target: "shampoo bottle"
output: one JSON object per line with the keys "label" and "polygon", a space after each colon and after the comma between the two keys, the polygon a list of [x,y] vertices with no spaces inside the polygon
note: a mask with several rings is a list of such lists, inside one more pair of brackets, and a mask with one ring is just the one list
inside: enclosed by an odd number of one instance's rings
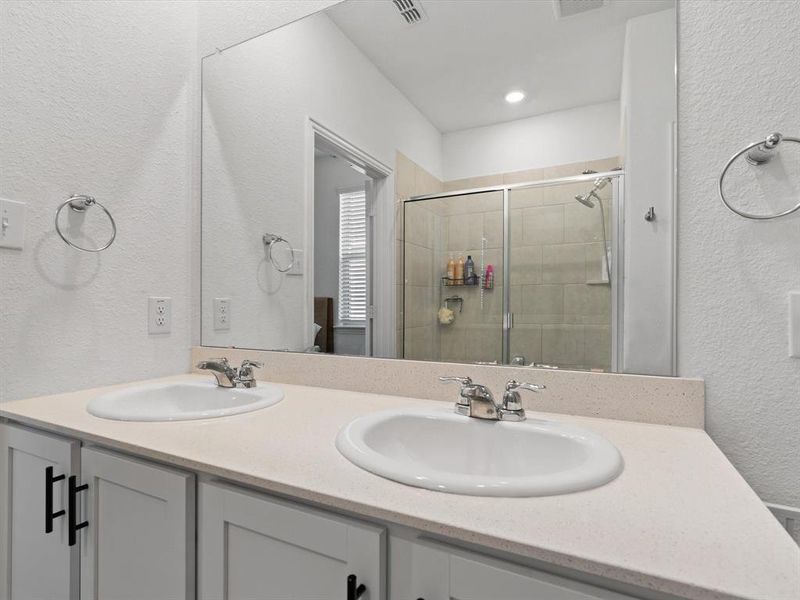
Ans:
{"label": "shampoo bottle", "polygon": [[451,254],[447,263],[446,272],[446,278],[447,276],[446,285],[450,286],[454,284],[455,274],[455,262]]}
{"label": "shampoo bottle", "polygon": [[484,281],[484,289],[493,289],[494,279],[494,271],[493,267],[490,263],[486,268],[485,272]]}
{"label": "shampoo bottle", "polygon": [[474,262],[470,254],[467,259],[464,265],[464,273],[465,285],[475,285]]}
{"label": "shampoo bottle", "polygon": [[455,264],[455,280],[454,285],[464,285],[464,259],[460,255],[458,260]]}

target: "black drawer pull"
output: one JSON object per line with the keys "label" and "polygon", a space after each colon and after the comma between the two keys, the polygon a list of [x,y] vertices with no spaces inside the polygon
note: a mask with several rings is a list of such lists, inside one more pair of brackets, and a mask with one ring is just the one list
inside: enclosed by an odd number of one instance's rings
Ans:
{"label": "black drawer pull", "polygon": [[350,574],[347,578],[347,600],[357,600],[364,594],[366,590],[366,586],[363,584],[358,584],[356,575]]}
{"label": "black drawer pull", "polygon": [[53,523],[55,519],[64,516],[65,512],[63,509],[53,513],[53,484],[66,478],[64,474],[53,476],[54,470],[52,466],[46,468],[45,473],[45,533],[48,534],[54,530]]}
{"label": "black drawer pull", "polygon": [[88,521],[77,523],[78,515],[78,509],[77,494],[88,489],[88,484],[77,485],[77,478],[71,475],[68,480],[68,486],[69,490],[68,499],[68,522],[69,526],[68,531],[68,546],[74,546],[77,542],[77,531],[88,526]]}

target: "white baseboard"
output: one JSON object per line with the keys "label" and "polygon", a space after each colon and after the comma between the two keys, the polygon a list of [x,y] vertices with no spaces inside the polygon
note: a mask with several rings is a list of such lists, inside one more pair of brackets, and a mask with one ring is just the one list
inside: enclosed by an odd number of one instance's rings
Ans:
{"label": "white baseboard", "polygon": [[793,539],[800,545],[800,508],[786,506],[774,504],[766,503],[766,505],[779,521]]}

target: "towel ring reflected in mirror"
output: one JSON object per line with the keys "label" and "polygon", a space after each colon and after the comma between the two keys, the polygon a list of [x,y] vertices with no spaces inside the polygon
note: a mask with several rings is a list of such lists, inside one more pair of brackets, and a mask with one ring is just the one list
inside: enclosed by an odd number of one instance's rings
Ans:
{"label": "towel ring reflected in mirror", "polygon": [[[117,233],[116,223],[109,211],[100,203],[96,201],[94,197],[82,194],[73,194],[68,198],[58,207],[55,217],[55,227],[56,231],[63,241],[69,246],[81,251],[94,253],[103,251],[112,245],[115,240]],[[89,248],[83,247],[73,242],[66,237],[62,231],[59,224],[59,218],[62,210],[69,205],[71,211],[78,213],[85,213],[90,207],[95,206],[99,207],[109,219],[112,230],[109,240],[103,245],[96,248]]]}
{"label": "towel ring reflected in mirror", "polygon": [[[277,235],[269,233],[264,233],[262,240],[265,247],[268,259],[276,270],[281,273],[285,273],[292,269],[295,263],[295,252],[291,244],[285,239]],[[284,267],[277,262],[273,255],[273,247],[280,243],[284,243],[288,247],[290,255],[290,261],[288,265]]]}
{"label": "towel ring reflected in mirror", "polygon": [[723,189],[724,179],[729,169],[738,158],[746,154],[745,160],[751,165],[757,167],[769,163],[777,153],[779,145],[783,142],[789,142],[800,143],[800,138],[792,137],[785,137],[776,132],[768,136],[765,140],[752,143],[742,149],[730,158],[721,172],[718,182],[718,193],[723,203],[729,210],[738,215],[751,220],[770,220],[789,215],[800,210],[800,200],[791,208],[775,214],[758,214],[746,212],[733,207],[726,198]]}

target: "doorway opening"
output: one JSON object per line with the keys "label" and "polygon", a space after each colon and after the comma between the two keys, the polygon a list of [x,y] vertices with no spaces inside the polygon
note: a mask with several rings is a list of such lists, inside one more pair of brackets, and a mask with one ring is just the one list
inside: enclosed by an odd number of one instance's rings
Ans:
{"label": "doorway opening", "polygon": [[375,234],[376,207],[382,198],[385,181],[390,172],[388,168],[334,134],[314,124],[313,131],[313,158],[310,181],[311,197],[308,203],[309,221],[313,229],[309,237],[313,251],[309,257],[310,307],[314,318],[309,351],[344,355],[373,356],[382,343],[376,321],[382,316],[376,306],[375,265],[383,262],[382,257],[376,257]]}

